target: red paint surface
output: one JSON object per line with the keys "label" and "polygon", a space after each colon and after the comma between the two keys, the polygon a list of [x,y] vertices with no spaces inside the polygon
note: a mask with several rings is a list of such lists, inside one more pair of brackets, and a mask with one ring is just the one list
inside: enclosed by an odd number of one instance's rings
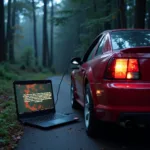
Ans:
{"label": "red paint surface", "polygon": [[[104,48],[104,53],[101,55],[95,57],[90,61],[83,63],[78,70],[74,70],[71,75],[72,81],[75,86],[75,91],[74,91],[77,101],[84,107],[84,93],[86,81],[90,84],[95,111],[95,114],[98,118],[102,120],[113,121],[117,121],[118,118],[121,112],[146,112],[150,113],[150,47],[143,47],[124,49],[120,51],[112,51],[111,44],[111,40],[109,35],[111,31],[112,32],[118,31],[120,30],[113,30],[105,32],[108,34],[108,38],[106,41]],[[109,62],[111,58],[118,58],[137,59],[139,64],[140,79],[136,80],[129,80],[125,79],[123,80],[119,80],[111,79],[113,80],[108,80],[104,78],[106,69]],[[101,96],[96,96],[96,89],[104,91]],[[98,110],[104,110],[104,112],[96,112]]]}

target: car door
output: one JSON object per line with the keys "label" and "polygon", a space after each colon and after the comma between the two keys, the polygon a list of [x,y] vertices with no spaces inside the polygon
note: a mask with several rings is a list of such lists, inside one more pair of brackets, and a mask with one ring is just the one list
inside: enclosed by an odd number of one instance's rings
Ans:
{"label": "car door", "polygon": [[86,68],[87,68],[89,62],[92,61],[93,57],[94,57],[95,53],[97,50],[99,41],[102,36],[103,35],[99,35],[94,41],[91,45],[88,50],[85,54],[82,61],[83,62],[81,66],[79,68],[77,72],[76,70],[76,83],[77,93],[79,97],[80,102],[83,104],[84,100],[84,77],[86,72]]}

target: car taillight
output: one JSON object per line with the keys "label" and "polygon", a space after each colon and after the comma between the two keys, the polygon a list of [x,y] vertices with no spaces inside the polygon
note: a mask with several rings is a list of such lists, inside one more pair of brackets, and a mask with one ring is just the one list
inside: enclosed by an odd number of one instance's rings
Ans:
{"label": "car taillight", "polygon": [[139,79],[139,67],[138,60],[136,59],[125,59],[115,58],[117,59],[112,59],[109,63],[105,74],[105,78],[110,79]]}

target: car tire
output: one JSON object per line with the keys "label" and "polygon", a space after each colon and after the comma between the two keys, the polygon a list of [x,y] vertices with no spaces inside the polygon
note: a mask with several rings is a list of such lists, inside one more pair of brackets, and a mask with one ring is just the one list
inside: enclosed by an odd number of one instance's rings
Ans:
{"label": "car tire", "polygon": [[86,131],[88,136],[93,137],[97,136],[96,135],[97,127],[97,121],[94,114],[94,107],[91,93],[89,84],[88,83],[85,87],[85,97],[84,112],[84,119]]}
{"label": "car tire", "polygon": [[79,109],[80,105],[79,104],[76,100],[74,94],[74,86],[72,82],[71,83],[70,94],[71,104],[72,108],[77,109]]}

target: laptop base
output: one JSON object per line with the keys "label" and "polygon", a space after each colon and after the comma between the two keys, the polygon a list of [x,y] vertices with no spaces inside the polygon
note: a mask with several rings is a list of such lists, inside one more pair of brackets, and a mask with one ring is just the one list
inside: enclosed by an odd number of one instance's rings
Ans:
{"label": "laptop base", "polygon": [[60,118],[52,120],[40,122],[36,121],[30,121],[32,122],[28,121],[27,122],[21,121],[24,125],[25,125],[38,128],[43,129],[48,129],[60,126],[66,125],[72,123],[78,122],[79,118],[76,116],[70,115],[69,117],[67,114],[67,116]]}

